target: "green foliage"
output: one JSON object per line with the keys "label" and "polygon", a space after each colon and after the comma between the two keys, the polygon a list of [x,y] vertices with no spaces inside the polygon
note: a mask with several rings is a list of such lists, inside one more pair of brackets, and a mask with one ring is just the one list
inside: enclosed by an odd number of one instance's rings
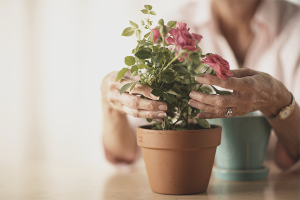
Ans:
{"label": "green foliage", "polygon": [[209,123],[206,119],[196,118],[196,120],[201,127],[207,129],[211,128],[211,127]]}
{"label": "green foliage", "polygon": [[140,59],[147,59],[152,57],[152,53],[149,51],[142,49],[143,50],[139,50],[139,51],[135,53],[136,54],[134,55]]}
{"label": "green foliage", "polygon": [[154,11],[150,11],[151,16],[152,15],[156,15],[156,13]]}
{"label": "green foliage", "polygon": [[167,24],[168,27],[171,28],[175,28],[176,27],[177,21],[169,21]]}
{"label": "green foliage", "polygon": [[161,77],[162,81],[164,81],[166,83],[172,83],[175,79],[174,73],[170,70],[166,71],[165,71],[161,73]]}
{"label": "green foliage", "polygon": [[126,27],[128,28],[125,28],[122,34],[122,36],[130,36],[134,34],[135,30],[131,27]]}
{"label": "green foliage", "polygon": [[123,86],[120,90],[120,94],[122,94],[134,84],[134,82],[130,82],[132,83],[128,83]]}
{"label": "green foliage", "polygon": [[125,61],[124,61],[127,66],[130,66],[135,64],[135,58],[132,56],[127,56],[126,58],[125,56]]}
{"label": "green foliage", "polygon": [[145,14],[149,14],[149,10],[145,9],[141,10],[141,12]]}
{"label": "green foliage", "polygon": [[133,28],[138,29],[139,28],[138,24],[135,23],[131,21],[129,21]]}
{"label": "green foliage", "polygon": [[140,30],[136,30],[136,36],[138,40],[141,40],[142,35],[142,31]]}
{"label": "green foliage", "polygon": [[[152,22],[148,17],[152,15],[156,15],[151,5],[145,5],[141,12],[149,16],[141,21],[141,26],[129,20],[132,27],[128,27],[124,29],[122,36],[130,36],[135,33],[138,40],[137,45],[132,51],[133,56],[125,56],[125,65],[130,66],[119,71],[116,81],[120,80],[130,68],[131,76],[140,75],[140,80],[135,82],[127,83],[121,88],[120,93],[133,90],[137,84],[146,85],[153,89],[151,93],[159,98],[159,101],[166,103],[168,108],[166,112],[167,116],[162,122],[156,122],[152,125],[152,129],[161,130],[186,130],[198,128],[210,128],[210,124],[204,119],[195,118],[201,110],[191,107],[188,103],[190,99],[189,95],[191,91],[197,91],[205,93],[211,93],[215,91],[217,95],[229,94],[231,92],[217,90],[215,87],[209,87],[195,81],[195,77],[199,76],[203,76],[203,73],[212,74],[216,72],[213,69],[201,63],[201,59],[206,56],[202,54],[202,50],[197,44],[196,47],[200,49],[196,52],[181,51],[179,55],[175,56],[176,50],[170,51],[166,43],[164,35],[172,28],[176,28],[177,21],[169,21],[166,26],[163,19],[159,19],[156,29],[160,31],[161,36],[155,43],[150,36],[152,29]],[[181,62],[177,59],[186,52],[188,52],[188,58],[184,57],[184,61]],[[190,120],[197,121],[199,124],[189,124]],[[147,33],[142,37],[142,29],[146,29]],[[203,67],[207,70],[201,73],[199,68]],[[152,119],[147,119],[148,122],[152,122]],[[141,98],[147,98],[142,95]]]}
{"label": "green foliage", "polygon": [[117,76],[116,81],[118,81],[125,75],[128,70],[128,68],[123,68],[123,69],[119,71]]}
{"label": "green foliage", "polygon": [[164,24],[164,20],[162,19],[161,18],[158,22],[159,25],[163,26]]}
{"label": "green foliage", "polygon": [[145,9],[150,10],[152,10],[152,6],[150,5],[144,5]]}
{"label": "green foliage", "polygon": [[146,118],[147,122],[151,123],[152,121],[152,119]]}

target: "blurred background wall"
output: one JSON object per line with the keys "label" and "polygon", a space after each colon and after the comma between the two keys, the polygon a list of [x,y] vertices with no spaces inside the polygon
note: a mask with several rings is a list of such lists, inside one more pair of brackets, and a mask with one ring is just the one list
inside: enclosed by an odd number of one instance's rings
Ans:
{"label": "blurred background wall", "polygon": [[18,163],[42,160],[52,162],[84,163],[106,164],[102,150],[101,137],[102,117],[100,99],[100,86],[102,78],[112,70],[120,70],[124,64],[124,57],[130,54],[135,45],[135,37],[126,38],[121,36],[123,29],[130,26],[129,19],[139,23],[144,16],[140,11],[145,4],[152,4],[159,17],[151,17],[155,21],[166,16],[185,2],[181,1],[172,1],[116,0],[105,1],[97,0],[0,0],[0,164],[4,162]]}
{"label": "blurred background wall", "polygon": [[[107,1],[97,0],[0,0],[0,163],[17,163],[30,162],[42,160],[48,162],[87,163],[109,166],[104,158],[101,142],[102,118],[100,99],[100,86],[102,78],[111,71],[122,69],[124,57],[129,55],[136,42],[135,37],[126,38],[121,36],[123,29],[130,26],[129,20],[140,23],[140,19],[144,17],[140,11],[146,3],[152,5],[158,16],[152,18],[155,23],[162,17],[167,21],[172,20],[168,16],[188,1],[153,0],[149,1],[141,0],[111,0]],[[299,0],[293,1],[299,4]]]}

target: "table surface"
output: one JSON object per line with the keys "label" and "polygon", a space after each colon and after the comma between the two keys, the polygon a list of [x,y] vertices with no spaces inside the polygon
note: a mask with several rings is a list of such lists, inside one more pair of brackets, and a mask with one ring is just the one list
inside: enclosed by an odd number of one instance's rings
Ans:
{"label": "table surface", "polygon": [[91,200],[138,199],[156,200],[173,199],[181,200],[184,199],[232,199],[245,200],[249,199],[258,200],[262,199],[299,200],[300,196],[299,190],[300,184],[300,176],[299,172],[293,172],[283,173],[272,163],[266,165],[271,168],[269,176],[266,180],[246,182],[226,181],[215,179],[212,175],[207,192],[196,195],[182,195],[178,196],[172,195],[161,195],[152,192],[149,185],[145,168],[142,164],[130,173],[123,173],[113,170],[113,167],[106,169],[98,165],[70,164],[57,164],[36,162],[38,163],[18,164],[0,164],[0,200],[7,200],[75,200]]}

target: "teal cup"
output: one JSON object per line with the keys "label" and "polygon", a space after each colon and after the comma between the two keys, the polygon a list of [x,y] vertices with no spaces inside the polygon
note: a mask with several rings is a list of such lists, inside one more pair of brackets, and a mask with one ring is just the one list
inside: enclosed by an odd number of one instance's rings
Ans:
{"label": "teal cup", "polygon": [[250,113],[244,116],[228,118],[221,118],[208,120],[212,124],[216,124],[222,126],[222,132],[221,145],[217,147],[215,162],[214,175],[218,178],[226,180],[237,180],[242,181],[263,179],[267,177],[269,171],[263,165],[266,154],[270,133],[271,128],[265,117],[262,114],[254,112],[255,113]]}

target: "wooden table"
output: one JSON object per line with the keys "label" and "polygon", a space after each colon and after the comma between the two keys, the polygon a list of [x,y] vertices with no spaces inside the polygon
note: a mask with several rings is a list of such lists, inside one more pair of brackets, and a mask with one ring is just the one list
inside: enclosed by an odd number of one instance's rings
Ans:
{"label": "wooden table", "polygon": [[157,194],[152,192],[149,185],[145,168],[142,164],[138,166],[136,170],[128,173],[123,173],[113,170],[113,166],[104,168],[98,165],[70,164],[60,164],[37,162],[38,163],[16,164],[0,164],[0,200],[88,200],[141,199],[154,200],[175,199],[179,200],[186,199],[230,199],[245,200],[249,199],[258,200],[265,199],[269,200],[273,199],[284,200],[300,200],[299,188],[300,184],[300,176],[299,172],[289,173],[281,173],[274,164],[268,164],[271,170],[267,180],[244,182],[224,181],[211,178],[207,192],[197,195],[188,195],[178,196]]}

